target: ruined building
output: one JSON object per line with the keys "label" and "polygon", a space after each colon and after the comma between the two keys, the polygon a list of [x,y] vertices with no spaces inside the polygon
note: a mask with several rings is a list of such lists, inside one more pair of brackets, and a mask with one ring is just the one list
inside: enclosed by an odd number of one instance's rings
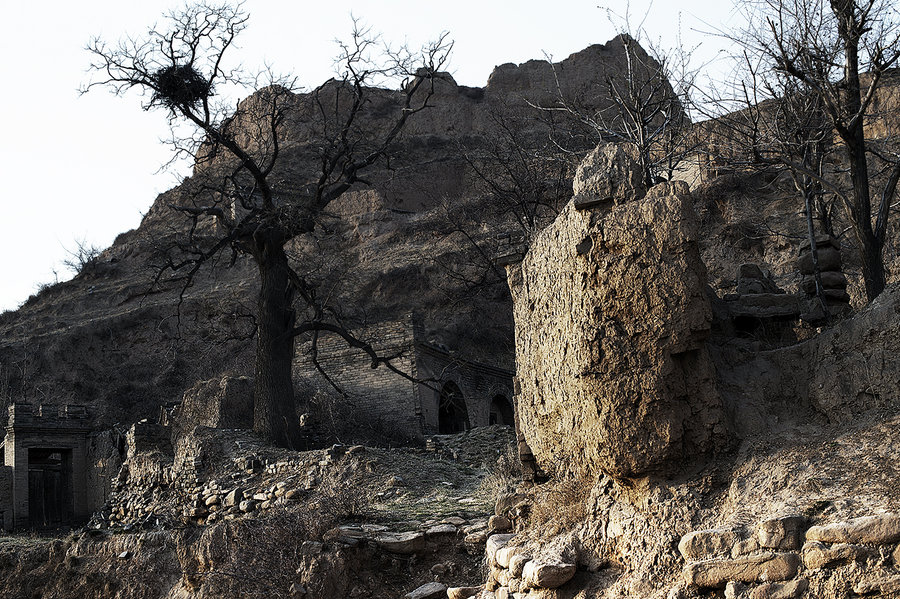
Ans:
{"label": "ruined building", "polygon": [[35,408],[28,404],[16,403],[9,407],[9,417],[3,448],[3,466],[0,470],[0,511],[4,530],[53,528],[85,520],[96,506],[90,505],[87,483],[87,437],[91,427],[84,406],[39,407]]}
{"label": "ruined building", "polygon": [[[399,436],[419,440],[425,435],[453,433],[491,424],[513,425],[512,386],[512,372],[498,367],[466,359],[426,339],[421,322],[411,313],[398,321],[377,323],[357,333],[361,338],[371,339],[374,347],[382,354],[399,356],[391,363],[410,378],[404,377],[384,367],[372,368],[368,355],[350,347],[341,339],[333,337],[319,340],[318,362],[348,396],[357,414],[392,431]],[[302,377],[322,380],[314,365],[301,355],[294,367]]]}

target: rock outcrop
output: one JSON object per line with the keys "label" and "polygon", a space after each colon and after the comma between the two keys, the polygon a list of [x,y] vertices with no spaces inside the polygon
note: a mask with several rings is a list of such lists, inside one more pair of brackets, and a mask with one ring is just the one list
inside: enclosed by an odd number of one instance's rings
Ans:
{"label": "rock outcrop", "polygon": [[674,461],[710,450],[722,443],[725,430],[711,362],[704,344],[711,320],[704,268],[697,249],[698,225],[686,184],[676,182],[643,189],[635,172],[636,148],[611,144],[598,147],[581,165],[575,179],[575,199],[567,205],[558,218],[535,239],[521,264],[508,266],[516,326],[519,422],[539,464],[547,471],[574,469],[590,474],[605,473],[618,478],[639,476],[663,469]]}

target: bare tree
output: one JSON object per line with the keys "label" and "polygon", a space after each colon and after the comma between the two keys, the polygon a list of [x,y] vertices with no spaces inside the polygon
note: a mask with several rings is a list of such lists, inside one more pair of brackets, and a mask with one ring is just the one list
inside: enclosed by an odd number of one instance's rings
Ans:
{"label": "bare tree", "polygon": [[[807,139],[791,139],[791,135],[779,137],[793,145],[788,152],[783,145],[759,150],[758,156],[785,164],[801,182],[800,189],[819,188],[835,195],[843,206],[859,249],[867,297],[871,301],[883,291],[886,281],[883,254],[890,210],[900,178],[900,156],[866,133],[867,119],[886,72],[900,60],[900,14],[894,4],[885,0],[761,0],[754,4],[750,15],[751,29],[743,35],[735,38],[745,50],[745,62],[759,66],[761,77],[752,79],[753,92],[743,94],[748,98],[760,92],[778,105],[776,110],[796,112],[797,102],[806,103],[808,117],[824,118],[830,133],[835,132],[844,169],[819,169],[821,162],[808,153],[822,136],[822,127],[818,124],[806,131]],[[878,194],[872,191],[871,185],[876,173],[885,174]]]}
{"label": "bare tree", "polygon": [[[299,436],[292,381],[295,337],[302,335],[336,334],[370,356],[373,368],[383,363],[391,369],[390,357],[377,355],[370,345],[358,339],[317,304],[314,289],[288,257],[286,246],[295,239],[312,233],[325,207],[355,185],[365,185],[364,174],[388,156],[409,118],[429,105],[434,75],[446,61],[452,45],[444,34],[418,52],[385,46],[355,22],[351,40],[340,47],[339,76],[307,95],[294,94],[294,79],[265,74],[266,85],[232,110],[216,102],[219,89],[231,86],[258,88],[260,79],[226,67],[227,53],[249,19],[240,6],[201,1],[169,14],[164,24],[150,29],[142,38],[129,38],[113,46],[97,38],[89,45],[95,76],[84,90],[99,86],[121,94],[135,87],[145,96],[144,109],[161,109],[170,116],[175,153],[196,157],[195,175],[182,186],[191,200],[170,207],[188,219],[187,233],[172,249],[162,271],[184,272],[183,289],[188,288],[201,268],[222,253],[250,256],[258,271],[259,284],[256,320],[254,430],[281,446],[296,446]],[[302,129],[308,139],[291,147],[286,136],[288,124]],[[401,91],[389,92],[372,86],[402,83]],[[302,307],[302,319],[298,315],[297,301]]]}
{"label": "bare tree", "polygon": [[102,249],[90,243],[85,239],[77,239],[74,241],[75,247],[72,249],[65,248],[68,255],[63,261],[63,265],[74,274],[77,275],[97,266]]}
{"label": "bare tree", "polygon": [[535,106],[541,110],[565,113],[584,127],[584,135],[592,147],[601,141],[624,142],[635,144],[640,154],[640,165],[647,185],[652,186],[658,178],[671,179],[681,162],[693,150],[687,142],[691,122],[687,112],[697,71],[689,66],[690,52],[680,47],[664,51],[650,45],[650,53],[641,46],[642,28],[632,33],[626,20],[619,35],[608,44],[621,45],[624,62],[620,69],[612,69],[605,75],[602,92],[607,96],[598,106],[597,98],[580,98],[570,93],[561,82],[553,64],[557,91],[555,103]]}
{"label": "bare tree", "polygon": [[553,219],[571,194],[571,181],[582,153],[569,150],[573,144],[563,143],[567,150],[560,149],[560,141],[571,134],[552,119],[547,119],[542,112],[517,114],[506,106],[495,106],[490,112],[491,134],[477,146],[461,148],[461,152],[471,171],[474,190],[489,196],[499,222],[511,220],[529,240]]}
{"label": "bare tree", "polygon": [[811,245],[817,289],[821,298],[822,292],[818,267],[816,240],[818,235],[834,236],[834,196],[821,185],[833,166],[835,151],[833,130],[820,97],[801,82],[779,71],[767,69],[745,52],[740,58],[740,80],[730,93],[707,92],[705,110],[712,107],[727,114],[717,115],[709,112],[710,120],[698,126],[694,134],[699,144],[729,166],[752,172],[757,171],[772,174],[787,173],[803,202],[808,239]]}

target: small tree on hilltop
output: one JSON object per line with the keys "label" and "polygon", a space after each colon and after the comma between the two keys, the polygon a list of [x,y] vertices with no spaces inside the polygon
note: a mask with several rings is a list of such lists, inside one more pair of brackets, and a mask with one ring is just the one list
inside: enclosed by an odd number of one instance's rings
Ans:
{"label": "small tree on hilltop", "polygon": [[[690,66],[691,52],[680,46],[664,51],[651,44],[648,51],[641,46],[640,39],[646,35],[641,25],[633,31],[627,17],[619,24],[611,12],[610,20],[621,32],[606,45],[619,52],[622,62],[604,74],[602,85],[585,97],[581,97],[561,84],[555,65],[548,60],[556,78],[556,101],[535,106],[541,110],[561,113],[582,126],[580,135],[573,127],[567,127],[569,139],[558,141],[562,147],[582,153],[602,142],[632,143],[638,148],[641,168],[647,187],[651,186],[660,178],[671,180],[682,162],[695,149],[688,143],[691,122],[688,114],[697,71]],[[605,96],[598,104],[598,96]]]}
{"label": "small tree on hilltop", "polygon": [[[299,440],[292,377],[295,338],[302,335],[336,334],[371,357],[373,367],[383,364],[401,374],[390,362],[348,331],[316,301],[315,290],[285,249],[292,240],[312,233],[325,207],[356,184],[364,184],[363,174],[388,156],[409,118],[427,107],[433,92],[433,76],[445,63],[452,45],[444,34],[419,52],[384,46],[355,23],[351,41],[341,47],[340,76],[307,95],[295,95],[293,79],[266,74],[266,85],[231,112],[215,101],[224,86],[257,87],[257,79],[226,67],[225,58],[237,35],[246,27],[248,16],[239,6],[201,1],[169,14],[163,25],[150,28],[145,36],[110,45],[97,38],[89,46],[95,78],[84,88],[107,87],[119,95],[135,87],[146,97],[144,109],[160,109],[169,114],[176,156],[186,154],[196,159],[195,174],[182,185],[190,200],[169,207],[188,219],[187,232],[172,247],[163,270],[184,273],[183,290],[190,286],[201,267],[223,252],[250,257],[258,270],[259,282],[256,323],[254,430],[281,446],[296,446]],[[285,137],[288,123],[307,138],[292,146]],[[372,88],[402,82],[399,93]]]}

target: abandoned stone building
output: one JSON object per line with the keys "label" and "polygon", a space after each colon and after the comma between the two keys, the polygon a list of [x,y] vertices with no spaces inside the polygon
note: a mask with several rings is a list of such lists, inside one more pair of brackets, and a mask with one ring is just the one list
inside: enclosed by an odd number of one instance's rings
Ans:
{"label": "abandoned stone building", "polygon": [[5,439],[2,448],[4,465],[0,469],[0,511],[4,530],[53,528],[86,520],[95,507],[88,491],[87,440],[91,427],[85,406],[32,406],[21,402],[9,406],[9,416]]}
{"label": "abandoned stone building", "polygon": [[[455,433],[475,427],[497,424],[513,425],[512,372],[495,366],[469,360],[426,340],[421,323],[412,313],[398,321],[382,322],[356,333],[363,338],[371,340],[376,350],[383,354],[399,356],[391,362],[410,378],[404,377],[383,367],[372,368],[369,357],[357,349],[350,348],[343,339],[332,337],[319,340],[318,362],[346,394],[356,413],[402,437],[420,439],[427,435]],[[320,374],[300,352],[296,367],[301,376],[324,382]]]}

